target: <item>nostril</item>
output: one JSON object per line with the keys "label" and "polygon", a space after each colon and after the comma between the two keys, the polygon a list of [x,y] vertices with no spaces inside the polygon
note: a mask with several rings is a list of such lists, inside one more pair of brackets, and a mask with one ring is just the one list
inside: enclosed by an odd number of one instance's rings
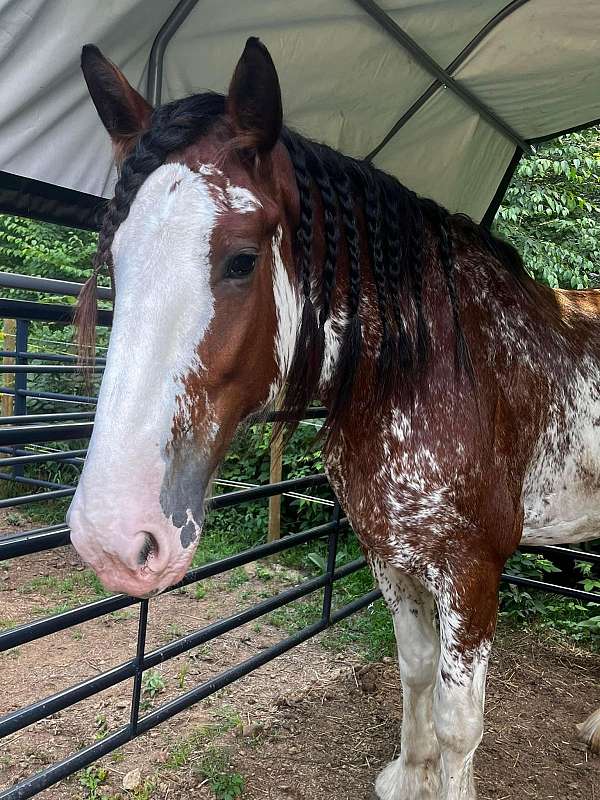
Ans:
{"label": "nostril", "polygon": [[146,565],[151,556],[157,556],[159,549],[157,539],[149,532],[143,530],[144,538],[144,543],[138,555],[138,564],[142,566]]}

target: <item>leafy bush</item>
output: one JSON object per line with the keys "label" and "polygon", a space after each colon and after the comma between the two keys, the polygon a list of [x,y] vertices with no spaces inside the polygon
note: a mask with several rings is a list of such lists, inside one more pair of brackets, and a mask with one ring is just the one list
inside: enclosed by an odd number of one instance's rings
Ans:
{"label": "leafy bush", "polygon": [[[500,616],[519,624],[532,623],[567,634],[573,639],[600,649],[600,616],[594,613],[594,609],[600,609],[600,602],[587,604],[564,596],[533,591],[510,584],[502,584],[500,592]],[[505,571],[514,575],[543,581],[547,576],[561,571],[549,560],[537,554],[516,553],[508,560]],[[578,561],[576,567],[581,575],[580,586],[586,591],[600,591],[600,580],[594,577],[592,565],[588,562]]]}
{"label": "leafy bush", "polygon": [[[90,232],[72,229],[40,222],[31,219],[0,214],[0,258],[3,270],[27,275],[71,281],[84,281],[89,276],[91,259],[96,247],[97,235]],[[54,302],[65,302],[65,298],[59,297]]]}
{"label": "leafy bush", "polygon": [[495,228],[503,236],[513,242],[522,255],[527,269],[538,280],[554,288],[581,288],[598,285],[600,265],[600,129],[595,127],[578,133],[569,134],[539,146],[535,155],[522,158],[496,217]]}

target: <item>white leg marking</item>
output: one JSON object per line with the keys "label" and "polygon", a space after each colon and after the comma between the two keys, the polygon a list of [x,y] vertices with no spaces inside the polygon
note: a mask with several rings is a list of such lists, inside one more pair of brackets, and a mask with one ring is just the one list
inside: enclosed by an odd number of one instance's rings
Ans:
{"label": "white leg marking", "polygon": [[372,567],[393,617],[403,692],[403,714],[400,757],[388,765],[378,776],[376,790],[380,800],[439,800],[439,749],[433,723],[433,695],[439,656],[439,643],[435,623],[435,611],[433,598],[416,580],[375,558]]}
{"label": "white leg marking", "polygon": [[[441,754],[441,765],[442,787],[440,797],[444,800],[476,800],[476,791],[473,776],[473,757],[483,735],[483,717],[485,698],[485,686],[490,647],[490,642],[483,642],[474,654],[456,654],[452,641],[445,641],[442,635],[442,647],[445,652],[440,660],[440,667],[434,701],[434,723]],[[444,611],[440,608],[441,626],[442,632]]]}

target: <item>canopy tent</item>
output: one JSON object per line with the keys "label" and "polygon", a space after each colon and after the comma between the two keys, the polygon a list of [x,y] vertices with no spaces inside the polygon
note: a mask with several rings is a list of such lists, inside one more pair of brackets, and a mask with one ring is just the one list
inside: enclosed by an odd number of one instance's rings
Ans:
{"label": "canopy tent", "polygon": [[597,121],[600,115],[600,1],[589,0],[367,0],[102,0],[0,0],[0,193],[0,210],[93,228],[100,197],[110,197],[115,178],[111,148],[88,94],[78,66],[81,45],[91,41],[124,70],[130,82],[155,103],[209,88],[224,92],[248,35],[258,35],[269,48],[280,75],[287,124],[354,157],[367,157],[416,191],[479,220],[491,216],[520,155],[530,144]]}

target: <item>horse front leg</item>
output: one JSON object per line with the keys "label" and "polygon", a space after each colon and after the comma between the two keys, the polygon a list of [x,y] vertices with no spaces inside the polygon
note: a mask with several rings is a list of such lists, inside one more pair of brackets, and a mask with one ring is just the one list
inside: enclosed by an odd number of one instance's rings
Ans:
{"label": "horse front leg", "polygon": [[403,712],[400,756],[389,764],[379,775],[376,784],[376,791],[380,800],[438,800],[440,787],[439,776],[439,749],[433,722],[433,695],[439,659],[439,643],[435,621],[435,608],[433,598],[416,579],[387,564],[371,554],[368,559],[393,618],[403,693]]}
{"label": "horse front leg", "polygon": [[473,775],[473,758],[483,734],[485,687],[489,655],[497,617],[497,595],[502,567],[495,561],[470,560],[466,553],[464,558],[455,560],[453,568],[442,577],[440,590],[436,592],[439,617],[441,650],[433,707],[434,725],[441,753],[441,800],[476,800],[477,795]]}

